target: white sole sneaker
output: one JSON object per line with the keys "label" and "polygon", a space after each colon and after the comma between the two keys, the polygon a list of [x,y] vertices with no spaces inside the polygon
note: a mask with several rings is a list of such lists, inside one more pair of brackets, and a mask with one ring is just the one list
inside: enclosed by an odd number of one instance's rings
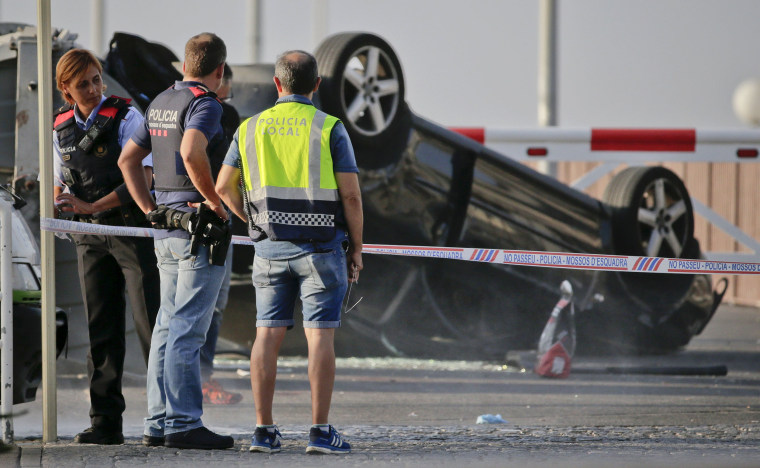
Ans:
{"label": "white sole sneaker", "polygon": [[341,450],[333,448],[328,448],[316,446],[307,446],[306,453],[310,453],[333,454],[345,454],[350,453],[350,449],[346,450]]}
{"label": "white sole sneaker", "polygon": [[281,451],[281,448],[276,448],[274,449],[262,446],[253,446],[253,445],[249,448],[249,452],[273,453],[277,453]]}

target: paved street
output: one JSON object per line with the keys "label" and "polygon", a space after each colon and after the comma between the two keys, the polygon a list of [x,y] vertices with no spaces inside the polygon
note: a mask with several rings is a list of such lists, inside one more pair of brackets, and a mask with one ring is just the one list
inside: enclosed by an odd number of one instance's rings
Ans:
{"label": "paved street", "polygon": [[[281,359],[274,415],[284,435],[283,452],[269,456],[247,452],[255,419],[245,361],[220,360],[216,377],[229,389],[245,393],[242,403],[227,407],[206,406],[203,420],[208,427],[235,436],[235,449],[220,451],[180,450],[140,446],[145,405],[144,375],[132,372],[124,381],[128,407],[125,417],[126,445],[113,447],[74,445],[71,438],[88,425],[85,369],[81,362],[59,359],[58,400],[58,443],[41,445],[41,401],[15,406],[15,410],[29,412],[13,420],[17,446],[0,456],[0,466],[47,467],[62,466],[225,466],[278,465],[321,466],[325,465],[480,466],[610,466],[757,466],[760,454],[760,311],[754,308],[722,306],[711,324],[681,354],[640,358],[577,358],[568,380],[542,379],[526,369],[533,365],[531,352],[512,352],[509,363],[444,362],[389,358],[367,359],[339,359],[331,419],[353,445],[353,453],[344,457],[304,455],[310,419],[306,361],[300,357]],[[661,375],[651,373],[667,367],[690,371],[726,365],[727,376]],[[501,414],[506,424],[475,424],[478,414]],[[618,373],[633,366],[645,374]]]}

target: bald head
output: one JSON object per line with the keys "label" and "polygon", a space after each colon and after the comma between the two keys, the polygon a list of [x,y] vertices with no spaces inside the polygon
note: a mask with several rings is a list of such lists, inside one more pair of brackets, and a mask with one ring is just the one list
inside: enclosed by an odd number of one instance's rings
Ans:
{"label": "bald head", "polygon": [[281,54],[277,59],[275,66],[275,76],[280,82],[284,90],[293,94],[307,95],[312,92],[317,84],[318,78],[318,71],[316,59],[310,53],[300,50],[290,50]]}

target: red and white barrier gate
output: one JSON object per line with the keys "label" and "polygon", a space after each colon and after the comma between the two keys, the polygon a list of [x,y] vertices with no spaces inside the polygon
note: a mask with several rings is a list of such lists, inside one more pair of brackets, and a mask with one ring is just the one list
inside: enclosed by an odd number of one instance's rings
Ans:
{"label": "red and white barrier gate", "polygon": [[[608,128],[568,129],[555,127],[520,129],[506,129],[475,127],[460,127],[451,129],[480,143],[491,149],[512,159],[521,161],[578,162],[603,162],[582,177],[570,184],[573,188],[584,190],[598,180],[611,172],[621,164],[638,165],[653,161],[662,162],[713,162],[743,163],[760,161],[760,130],[743,129],[710,130],[688,129],[654,129]],[[753,254],[705,252],[707,258],[731,258],[737,261],[750,261],[760,259],[760,243],[697,199],[692,197],[693,209],[708,221],[751,250]]]}
{"label": "red and white barrier gate", "polygon": [[513,159],[524,161],[596,161],[626,163],[646,162],[654,160],[676,162],[757,162],[760,157],[760,130],[639,129],[592,128],[588,129],[568,129],[550,128],[516,129],[461,128],[451,129]]}

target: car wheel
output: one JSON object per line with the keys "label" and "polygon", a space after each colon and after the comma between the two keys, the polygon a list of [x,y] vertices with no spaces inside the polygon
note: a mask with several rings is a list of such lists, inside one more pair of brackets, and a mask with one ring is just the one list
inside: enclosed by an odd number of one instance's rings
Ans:
{"label": "car wheel", "polygon": [[362,167],[371,169],[385,166],[399,160],[408,138],[411,121],[410,112],[404,100],[404,78],[397,55],[386,41],[376,35],[364,33],[343,33],[327,37],[315,51],[322,80],[319,90],[319,100],[324,111],[340,119],[346,127],[357,154],[357,163]]}
{"label": "car wheel", "polygon": [[693,207],[686,188],[678,176],[664,167],[630,167],[616,175],[604,191],[603,200],[612,210],[613,245],[617,254],[628,255],[667,257],[674,258],[682,257],[688,245],[693,242],[694,220]]}
{"label": "car wheel", "polygon": [[[602,198],[611,210],[612,242],[616,254],[625,255],[676,258],[701,258],[699,242],[694,237],[694,212],[688,192],[679,177],[665,167],[629,167],[617,174],[607,187]],[[685,307],[683,303],[695,281],[692,275],[659,275],[625,272],[617,275],[617,284],[626,299],[616,309],[621,315],[610,329],[599,332],[599,336],[611,337],[621,351],[629,347],[629,352],[646,353],[672,351],[684,345],[693,334],[691,324],[702,316],[696,309]],[[631,302],[637,304],[635,313],[626,306]]]}

